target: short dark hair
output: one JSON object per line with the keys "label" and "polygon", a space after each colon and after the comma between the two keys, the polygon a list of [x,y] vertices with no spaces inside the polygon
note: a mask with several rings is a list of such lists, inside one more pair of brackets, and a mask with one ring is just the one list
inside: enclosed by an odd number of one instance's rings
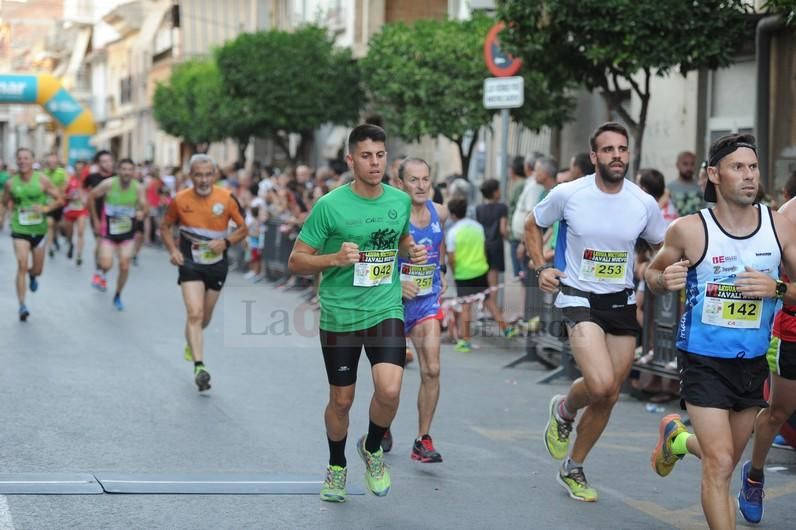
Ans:
{"label": "short dark hair", "polygon": [[30,153],[31,157],[35,159],[35,154],[32,149],[31,149],[27,147],[19,147],[15,152],[15,157],[19,156],[20,153],[24,151]]}
{"label": "short dark hair", "polygon": [[399,166],[398,171],[398,177],[402,182],[404,179],[405,167],[409,164],[414,163],[423,164],[426,166],[430,174],[431,170],[430,165],[423,159],[419,158],[407,157],[402,160]]}
{"label": "short dark hair", "polygon": [[709,166],[717,166],[721,160],[730,153],[722,154],[720,153],[731,148],[730,152],[734,151],[733,147],[737,144],[746,144],[751,147],[756,151],[756,140],[754,135],[750,134],[739,134],[735,133],[726,135],[719,138],[713,142],[709,150]]}
{"label": "short dark hair", "polygon": [[466,199],[456,197],[458,198],[453,198],[448,201],[447,206],[450,213],[459,219],[465,219],[467,211],[468,203]]}
{"label": "short dark hair", "polygon": [[93,162],[95,163],[99,163],[101,157],[105,155],[113,156],[111,152],[107,150],[100,150],[95,153],[95,154],[93,158]]}
{"label": "short dark hair", "polygon": [[572,164],[576,167],[580,169],[584,175],[589,175],[594,173],[595,169],[591,161],[589,153],[582,152],[574,155],[573,158]]}
{"label": "short dark hair", "polygon": [[484,198],[489,199],[493,198],[494,194],[499,190],[500,184],[498,180],[491,178],[486,180],[480,185],[480,190]]}
{"label": "short dark hair", "polygon": [[129,164],[134,166],[136,165],[131,158],[121,158],[117,163],[117,167],[121,166],[123,164]]}
{"label": "short dark hair", "polygon": [[789,177],[785,183],[783,187],[783,193],[787,194],[788,198],[796,197],[796,170],[791,172]]}
{"label": "short dark hair", "polygon": [[348,139],[348,148],[349,152],[353,152],[358,143],[368,139],[377,142],[386,143],[386,133],[382,128],[376,125],[368,124],[362,124],[351,130]]}
{"label": "short dark hair", "polygon": [[525,158],[521,156],[516,156],[512,158],[511,164],[512,172],[516,175],[523,177],[526,177],[525,172]]}
{"label": "short dark hair", "polygon": [[650,168],[647,168],[639,170],[639,186],[650,195],[657,200],[661,198],[665,191],[665,179],[662,173],[656,169]]}
{"label": "short dark hair", "polygon": [[623,135],[629,143],[629,137],[627,129],[621,124],[617,122],[606,122],[598,127],[592,134],[590,138],[590,147],[592,152],[597,152],[597,145],[596,140],[603,132],[614,132]]}

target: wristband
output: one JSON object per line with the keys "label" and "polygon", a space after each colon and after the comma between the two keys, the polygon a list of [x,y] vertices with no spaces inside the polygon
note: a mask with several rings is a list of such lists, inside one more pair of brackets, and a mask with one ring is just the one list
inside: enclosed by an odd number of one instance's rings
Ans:
{"label": "wristband", "polygon": [[535,268],[534,271],[537,277],[539,276],[542,271],[546,269],[553,268],[551,264],[545,264]]}
{"label": "wristband", "polygon": [[446,264],[441,264],[439,268],[440,268],[440,270],[443,274],[447,274],[447,268]]}
{"label": "wristband", "polygon": [[228,238],[224,238],[225,246],[225,250],[229,249],[229,248],[231,245],[231,243],[229,239]]}

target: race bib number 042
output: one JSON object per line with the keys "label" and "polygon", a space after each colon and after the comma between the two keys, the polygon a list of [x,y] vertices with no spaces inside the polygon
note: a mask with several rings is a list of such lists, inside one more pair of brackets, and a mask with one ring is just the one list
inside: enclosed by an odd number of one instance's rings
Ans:
{"label": "race bib number 042", "polygon": [[627,268],[629,264],[629,252],[625,251],[604,251],[589,249],[585,249],[583,255],[579,275],[579,279],[583,281],[607,283],[621,285],[625,284]]}
{"label": "race bib number 042", "polygon": [[738,291],[736,286],[732,284],[714,283],[708,282],[706,288],[701,320],[705,324],[730,328],[760,328],[763,300],[746,298]]}
{"label": "race bib number 042", "polygon": [[395,261],[398,252],[395,248],[394,250],[385,250],[363,251],[359,253],[359,262],[354,264],[354,276],[353,285],[361,287],[372,287],[383,285],[391,284],[395,265]]}

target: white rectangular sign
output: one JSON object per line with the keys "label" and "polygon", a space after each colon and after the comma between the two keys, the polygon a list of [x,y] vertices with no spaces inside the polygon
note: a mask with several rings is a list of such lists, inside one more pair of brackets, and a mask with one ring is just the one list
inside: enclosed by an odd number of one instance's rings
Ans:
{"label": "white rectangular sign", "polygon": [[488,78],[484,80],[483,101],[485,108],[491,109],[517,108],[522,106],[524,102],[524,79],[518,75],[513,77],[498,77]]}

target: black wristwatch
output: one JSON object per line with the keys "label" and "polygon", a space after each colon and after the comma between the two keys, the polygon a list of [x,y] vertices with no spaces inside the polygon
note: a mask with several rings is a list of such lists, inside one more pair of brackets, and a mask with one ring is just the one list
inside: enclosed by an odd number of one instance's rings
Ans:
{"label": "black wristwatch", "polygon": [[534,271],[538,278],[540,274],[543,270],[547,269],[552,268],[552,265],[548,264],[545,264],[535,268]]}
{"label": "black wristwatch", "polygon": [[780,280],[776,280],[775,297],[778,299],[783,299],[788,289],[788,284]]}
{"label": "black wristwatch", "polygon": [[225,246],[225,250],[229,249],[229,248],[231,245],[231,243],[229,239],[228,238],[224,238]]}
{"label": "black wristwatch", "polygon": [[441,272],[444,274],[447,274],[447,268],[446,264],[441,264],[439,267]]}

